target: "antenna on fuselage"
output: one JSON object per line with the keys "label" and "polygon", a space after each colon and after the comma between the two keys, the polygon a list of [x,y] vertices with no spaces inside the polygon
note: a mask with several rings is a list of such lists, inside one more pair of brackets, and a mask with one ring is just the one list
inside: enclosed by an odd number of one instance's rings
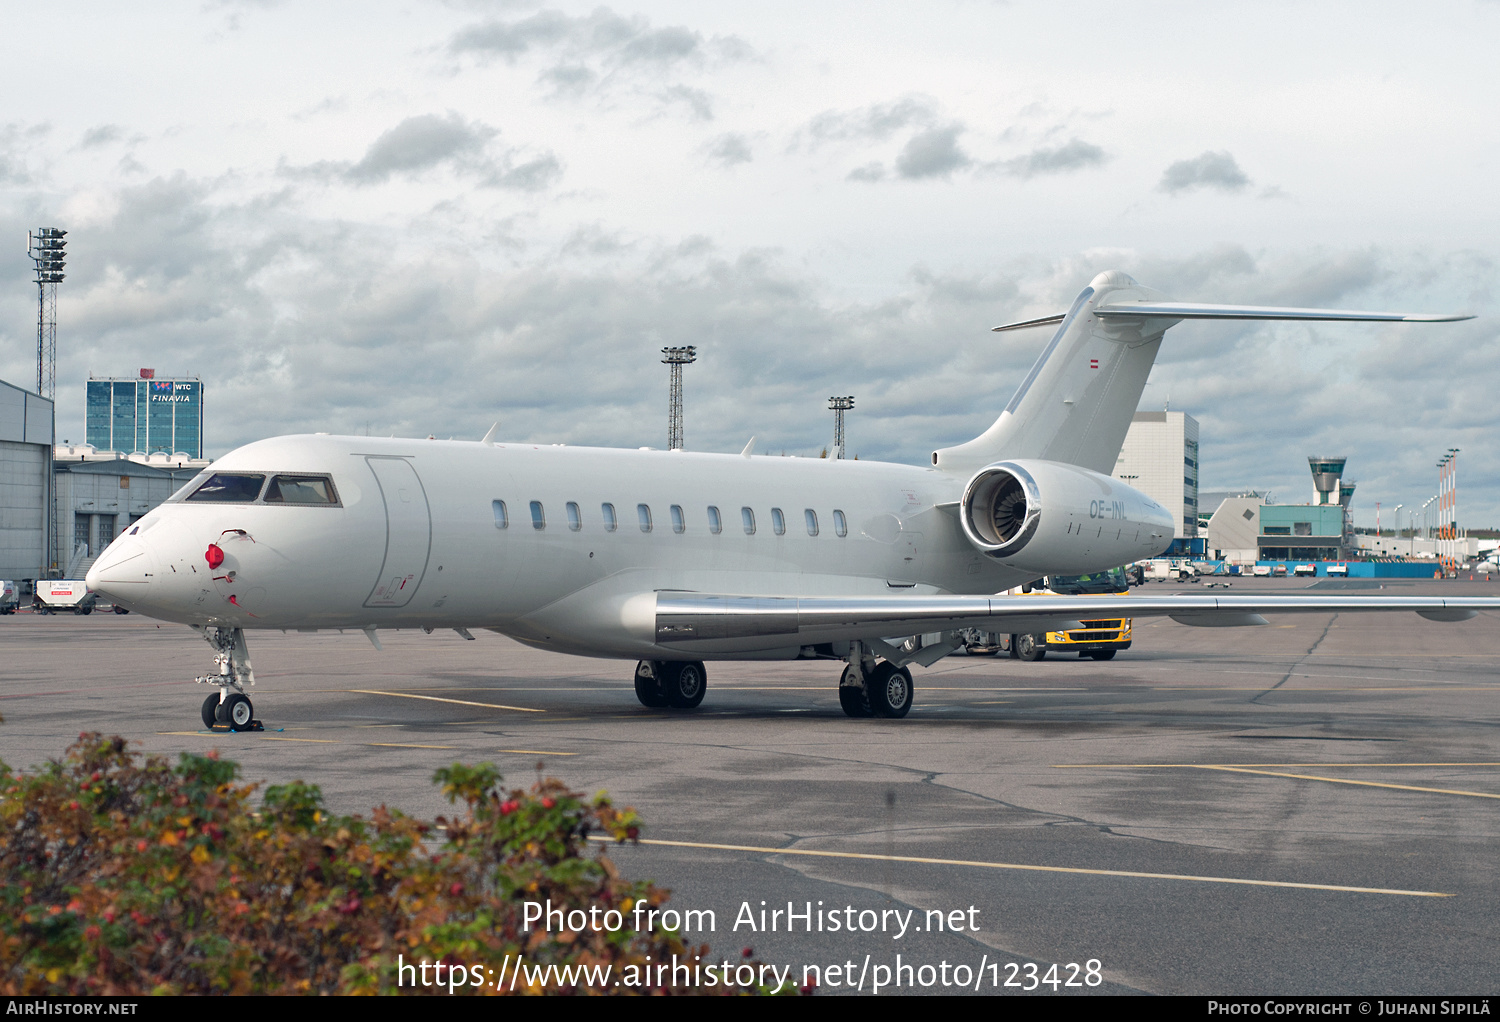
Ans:
{"label": "antenna on fuselage", "polygon": [[749,458],[752,456],[756,443],[757,438],[752,436],[741,453],[741,457]]}
{"label": "antenna on fuselage", "polygon": [[481,444],[488,446],[493,446],[498,432],[498,421],[496,421],[482,439]]}

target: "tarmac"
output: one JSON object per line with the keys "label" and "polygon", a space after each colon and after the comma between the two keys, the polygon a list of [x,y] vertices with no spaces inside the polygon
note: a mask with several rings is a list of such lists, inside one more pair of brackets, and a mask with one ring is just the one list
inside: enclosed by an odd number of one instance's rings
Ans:
{"label": "tarmac", "polygon": [[[955,654],[915,674],[916,702],[905,720],[850,720],[838,708],[839,662],[709,663],[707,697],[696,711],[647,710],[632,693],[632,664],[537,652],[494,633],[380,632],[380,653],[358,632],[248,633],[261,733],[208,732],[198,717],[213,651],[186,627],[99,612],[87,617],[0,616],[0,759],[17,769],[55,758],[83,730],[123,735],[147,753],[219,750],[252,781],[317,783],[333,810],[364,813],[383,803],[426,818],[448,810],[430,778],[445,763],[493,761],[519,786],[544,773],[639,809],[646,823],[641,844],[606,849],[626,876],[649,877],[674,890],[670,907],[712,912],[685,938],[734,963],[745,949],[827,992],[912,993],[1142,993],[1215,995],[1482,994],[1494,992],[1500,952],[1500,642],[1496,614],[1449,625],[1406,614],[1281,615],[1260,628],[1190,628],[1164,620],[1137,620],[1133,648],[1108,663],[1054,655],[1038,663]],[[1500,594],[1500,583],[1390,580],[1388,594]],[[1307,592],[1309,579],[1241,579],[1226,592]]]}

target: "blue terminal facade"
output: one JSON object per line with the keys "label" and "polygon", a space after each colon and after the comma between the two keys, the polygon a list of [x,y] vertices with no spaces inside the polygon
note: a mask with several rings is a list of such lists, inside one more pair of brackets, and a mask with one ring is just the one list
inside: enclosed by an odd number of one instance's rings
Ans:
{"label": "blue terminal facade", "polygon": [[154,378],[128,379],[88,379],[86,398],[86,442],[97,449],[127,453],[183,453],[195,458],[203,458],[203,384],[199,378],[158,379]]}

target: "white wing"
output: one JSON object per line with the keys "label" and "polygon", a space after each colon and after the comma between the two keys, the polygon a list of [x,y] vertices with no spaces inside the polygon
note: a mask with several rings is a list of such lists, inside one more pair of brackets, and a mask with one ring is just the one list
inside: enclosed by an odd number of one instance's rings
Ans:
{"label": "white wing", "polygon": [[1460,621],[1472,618],[1480,611],[1500,611],[1500,597],[1396,597],[1319,595],[1229,596],[1188,594],[1168,596],[972,596],[772,597],[674,592],[656,593],[655,636],[657,643],[687,652],[718,653],[926,633],[965,628],[1011,633],[1051,631],[1077,627],[1080,619],[1167,616],[1181,623],[1208,627],[1264,624],[1263,614],[1314,613],[1414,612],[1433,621]]}

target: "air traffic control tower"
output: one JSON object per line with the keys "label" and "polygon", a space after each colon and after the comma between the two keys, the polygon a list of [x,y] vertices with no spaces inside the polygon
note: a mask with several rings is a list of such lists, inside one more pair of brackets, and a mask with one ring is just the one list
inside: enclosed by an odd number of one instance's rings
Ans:
{"label": "air traffic control tower", "polygon": [[1343,478],[1347,457],[1331,457],[1309,456],[1309,463],[1314,483],[1316,505],[1325,506],[1337,505],[1343,508],[1344,514],[1343,543],[1345,556],[1351,550],[1358,548],[1354,539],[1351,503],[1356,484],[1352,482],[1345,483]]}

